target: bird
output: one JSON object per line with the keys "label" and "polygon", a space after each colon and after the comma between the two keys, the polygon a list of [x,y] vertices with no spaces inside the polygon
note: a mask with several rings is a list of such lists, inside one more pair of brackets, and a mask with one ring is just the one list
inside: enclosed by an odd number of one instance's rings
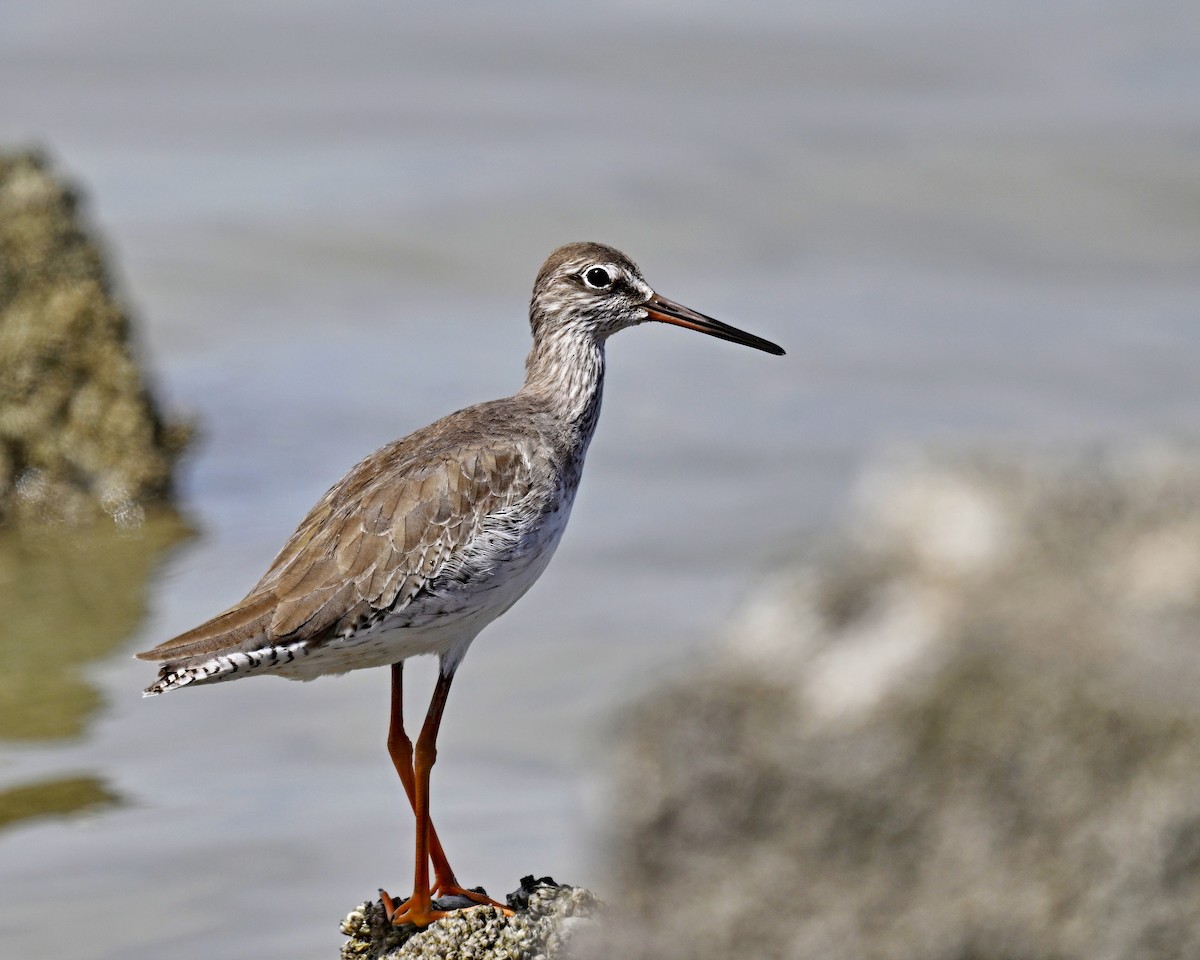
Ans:
{"label": "bird", "polygon": [[[392,924],[424,927],[447,914],[444,897],[506,909],[479,891],[463,888],[450,865],[429,814],[430,773],[437,756],[436,738],[454,675],[472,642],[489,623],[510,609],[543,573],[565,530],[601,406],[609,336],[649,321],[671,324],[776,355],[785,351],[776,344],[695,311],[656,293],[630,258],[612,246],[578,241],[552,251],[537,273],[529,308],[532,341],[522,386],[514,395],[464,408],[387,445],[360,461],[316,503],[248,594],[222,614],[135,657],[159,664],[157,677],[144,696],[269,673],[298,681],[385,665],[391,669],[391,705],[387,749],[415,817],[413,891],[402,903],[379,891],[385,915]],[[403,667],[410,656],[437,656],[437,678],[426,716],[414,743],[406,732],[403,717]]]}

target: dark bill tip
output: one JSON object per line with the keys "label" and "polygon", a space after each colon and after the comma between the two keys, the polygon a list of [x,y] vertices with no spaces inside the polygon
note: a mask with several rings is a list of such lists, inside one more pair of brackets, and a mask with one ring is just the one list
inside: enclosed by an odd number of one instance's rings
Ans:
{"label": "dark bill tip", "polygon": [[656,294],[644,305],[648,319],[671,324],[698,331],[720,339],[754,348],[778,356],[786,355],[784,349],[772,342],[692,310]]}

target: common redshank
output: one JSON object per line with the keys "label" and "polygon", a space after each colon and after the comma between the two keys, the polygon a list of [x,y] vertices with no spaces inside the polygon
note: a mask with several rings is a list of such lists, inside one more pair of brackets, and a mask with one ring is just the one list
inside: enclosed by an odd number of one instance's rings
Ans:
{"label": "common redshank", "polygon": [[[611,246],[575,242],[553,252],[538,272],[529,309],[533,340],[523,385],[514,396],[465,408],[380,449],[355,466],[320,499],[244,599],[207,622],[138,656],[162,664],[147,697],[183,687],[267,674],[302,680],[369,667],[391,667],[392,687],[388,751],[416,817],[413,893],[399,905],[380,891],[390,922],[425,926],[444,915],[434,898],[458,896],[474,903],[498,904],[459,885],[429,818],[429,787],[438,730],[454,674],[470,644],[485,626],[509,609],[532,585],[548,564],[566,525],[600,409],[608,336],[649,320],[673,324],[780,356],[785,352],[775,344],[701,314],[654,293],[633,261]],[[404,729],[402,699],[403,661],[416,655],[437,655],[440,669],[426,718],[414,746]]]}

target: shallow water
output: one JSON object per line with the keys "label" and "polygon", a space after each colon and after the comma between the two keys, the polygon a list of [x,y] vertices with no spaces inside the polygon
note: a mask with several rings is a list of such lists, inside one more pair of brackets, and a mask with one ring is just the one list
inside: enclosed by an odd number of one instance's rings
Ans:
{"label": "shallow water", "polygon": [[[332,956],[340,917],[381,883],[403,893],[411,828],[384,750],[388,675],[376,670],[302,686],[268,678],[142,702],[152,669],[127,657],[205,618],[241,596],[312,501],[360,456],[445,412],[514,389],[527,344],[523,312],[536,266],[558,242],[593,237],[627,249],[666,295],[784,344],[783,360],[665,328],[631,331],[612,341],[605,413],[567,538],[542,582],[472,649],[451,696],[434,785],[439,828],[460,875],[500,893],[529,871],[606,889],[596,845],[604,742],[619,704],[704,651],[760,568],[835,514],[858,467],[880,449],[920,442],[1058,445],[1197,432],[1200,352],[1200,25],[1185,4],[1011,4],[981,12],[946,3],[758,6],[623,4],[563,10],[559,4],[471,5],[458,14],[367,4],[95,4],[78,1],[8,10],[0,41],[0,141],[44,141],[85,188],[143,324],[144,346],[167,404],[200,417],[204,438],[183,468],[183,502],[200,536],[167,552],[168,539],[88,565],[86,547],[41,573],[15,552],[3,554],[0,811],[18,810],[0,835],[0,940],[8,955],[97,957]],[[110,603],[88,606],[89,582],[71,564],[93,571]],[[412,671],[411,704],[424,698],[432,674]],[[40,738],[12,732],[46,722]]]}

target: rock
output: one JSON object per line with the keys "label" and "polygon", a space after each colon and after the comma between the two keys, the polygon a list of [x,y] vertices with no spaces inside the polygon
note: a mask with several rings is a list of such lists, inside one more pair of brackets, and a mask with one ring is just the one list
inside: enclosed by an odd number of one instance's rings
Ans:
{"label": "rock", "polygon": [[143,504],[169,497],[174,463],[186,443],[188,431],[183,425],[164,421],[144,382],[132,348],[129,316],[115,299],[101,253],[77,216],[77,194],[50,175],[46,161],[35,153],[0,155],[0,521],[79,521],[103,512],[125,526],[139,522]]}
{"label": "rock", "polygon": [[1164,448],[1057,460],[935,456],[892,465],[867,479],[849,533],[779,570],[742,613],[719,653],[698,673],[652,695],[626,724],[618,765],[615,883],[630,921],[615,956],[700,959],[744,956],[868,960],[1181,958],[1200,955],[1200,451]]}
{"label": "rock", "polygon": [[597,915],[603,907],[590,892],[581,888],[557,884],[549,878],[535,880],[532,876],[524,878],[519,889],[507,897],[508,906],[516,912],[511,918],[495,907],[479,906],[456,912],[419,931],[414,927],[391,927],[379,902],[365,902],[344,920],[341,930],[351,939],[342,947],[341,960],[431,960],[469,957],[473,960],[566,960],[583,950],[598,926]]}

